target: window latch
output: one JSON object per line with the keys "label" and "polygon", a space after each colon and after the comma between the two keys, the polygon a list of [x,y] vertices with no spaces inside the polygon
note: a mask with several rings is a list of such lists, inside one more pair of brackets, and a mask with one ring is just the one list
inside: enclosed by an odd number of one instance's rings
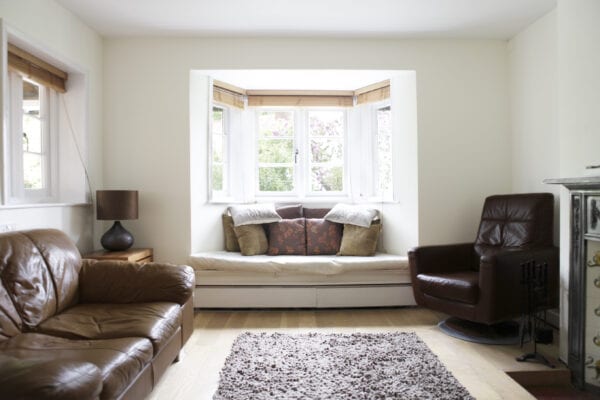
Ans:
{"label": "window latch", "polygon": [[298,159],[299,151],[298,149],[295,149],[294,156],[294,163],[296,164],[298,163]]}

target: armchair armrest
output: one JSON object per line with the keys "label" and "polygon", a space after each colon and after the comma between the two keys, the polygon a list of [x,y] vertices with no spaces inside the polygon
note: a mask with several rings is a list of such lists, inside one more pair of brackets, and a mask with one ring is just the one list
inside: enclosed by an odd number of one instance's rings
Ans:
{"label": "armchair armrest", "polygon": [[425,246],[415,247],[409,250],[408,254],[411,273],[414,277],[421,273],[449,272],[470,269],[473,267],[474,257],[474,243],[462,243],[460,244]]}
{"label": "armchair armrest", "polygon": [[4,389],[0,393],[0,399],[32,399],[65,400],[98,399],[102,389],[102,377],[100,369],[91,363],[85,362],[58,360],[45,361],[37,360],[22,360],[10,357],[1,357],[0,362],[0,387]]}
{"label": "armchair armrest", "polygon": [[524,310],[526,303],[526,289],[522,282],[522,273],[521,264],[533,260],[538,264],[548,263],[548,305],[544,308],[550,308],[558,306],[559,296],[558,290],[559,286],[559,248],[552,246],[535,249],[511,250],[504,250],[492,255],[481,257],[480,264],[479,284],[481,289],[482,302],[489,307],[490,315],[517,315]]}
{"label": "armchair armrest", "polygon": [[109,260],[100,261],[84,259],[80,275],[80,302],[85,303],[127,303],[164,301],[177,303],[183,305],[191,298],[195,285],[195,276],[193,270],[190,266],[154,263],[142,264]]}

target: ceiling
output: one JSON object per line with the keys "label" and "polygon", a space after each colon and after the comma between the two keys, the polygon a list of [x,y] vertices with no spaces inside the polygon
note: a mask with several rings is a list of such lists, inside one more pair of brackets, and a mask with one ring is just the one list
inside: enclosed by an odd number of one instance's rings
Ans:
{"label": "ceiling", "polygon": [[366,38],[460,38],[509,39],[531,23],[555,7],[556,0],[55,0],[70,10],[103,36],[112,37],[137,36],[232,36],[277,37],[337,37]]}

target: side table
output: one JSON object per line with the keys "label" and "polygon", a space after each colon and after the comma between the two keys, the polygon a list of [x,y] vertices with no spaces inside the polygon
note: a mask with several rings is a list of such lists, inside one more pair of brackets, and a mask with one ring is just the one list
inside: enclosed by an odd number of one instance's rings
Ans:
{"label": "side table", "polygon": [[90,259],[103,260],[114,260],[134,262],[141,263],[147,263],[153,261],[153,248],[132,248],[122,251],[113,251],[101,250],[97,251],[87,254],[83,255],[82,258]]}

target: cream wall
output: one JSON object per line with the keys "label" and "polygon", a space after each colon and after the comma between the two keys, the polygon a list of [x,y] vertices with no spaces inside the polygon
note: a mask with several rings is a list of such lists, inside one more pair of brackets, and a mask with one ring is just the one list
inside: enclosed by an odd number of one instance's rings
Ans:
{"label": "cream wall", "polygon": [[510,41],[509,48],[511,118],[513,137],[513,190],[518,191],[539,190],[552,191],[560,195],[560,212],[561,284],[560,358],[567,361],[569,253],[569,199],[567,190],[539,184],[541,178],[582,176],[591,172],[585,170],[586,165],[600,163],[600,114],[598,106],[600,102],[600,53],[597,48],[600,41],[600,2],[596,0],[559,0],[556,9],[533,24]]}
{"label": "cream wall", "polygon": [[[93,184],[97,186],[102,184],[102,95],[103,91],[102,74],[103,40],[99,35],[85,25],[76,17],[53,1],[41,0],[0,0],[0,18],[11,30],[16,31],[29,42],[86,73],[88,77],[89,101],[88,105],[89,153],[89,169]],[[60,229],[68,233],[72,239],[76,241],[81,251],[89,251],[93,246],[94,224],[92,208],[88,206],[51,206],[51,207],[17,208],[0,207],[0,224],[11,224],[16,229],[26,229],[48,227]]]}
{"label": "cream wall", "polygon": [[[508,47],[510,100],[512,140],[512,187],[514,192],[552,192],[555,196],[555,243],[559,245],[560,227],[559,203],[560,197],[560,187],[543,184],[543,179],[560,176],[558,116],[558,86],[557,11],[553,10],[529,26],[509,41]],[[566,343],[567,337],[563,318],[566,314],[565,302],[561,300],[561,323],[563,327],[560,337],[562,347]],[[560,298],[564,299],[569,291],[563,275],[560,286]]]}
{"label": "cream wall", "polygon": [[[387,234],[388,251],[404,251],[412,245],[473,240],[478,222],[483,198],[488,194],[510,191],[511,179],[506,42],[481,40],[353,40],[331,39],[266,39],[130,38],[105,40],[104,67],[104,127],[104,177],[107,185],[140,189],[140,220],[127,222],[139,245],[154,246],[157,259],[185,263],[191,250],[211,250],[223,247],[219,216],[224,207],[207,205],[196,195],[206,183],[206,174],[200,172],[198,180],[190,176],[190,163],[202,165],[206,142],[203,138],[191,138],[199,147],[190,149],[189,102],[190,69],[274,68],[315,69],[409,69],[417,72],[418,145],[418,205],[401,204],[385,213],[391,217],[409,213],[419,216],[419,226],[412,231],[412,239],[397,243]],[[387,233],[408,222],[398,218],[386,218]],[[192,200],[194,204],[193,222],[191,211]]]}

